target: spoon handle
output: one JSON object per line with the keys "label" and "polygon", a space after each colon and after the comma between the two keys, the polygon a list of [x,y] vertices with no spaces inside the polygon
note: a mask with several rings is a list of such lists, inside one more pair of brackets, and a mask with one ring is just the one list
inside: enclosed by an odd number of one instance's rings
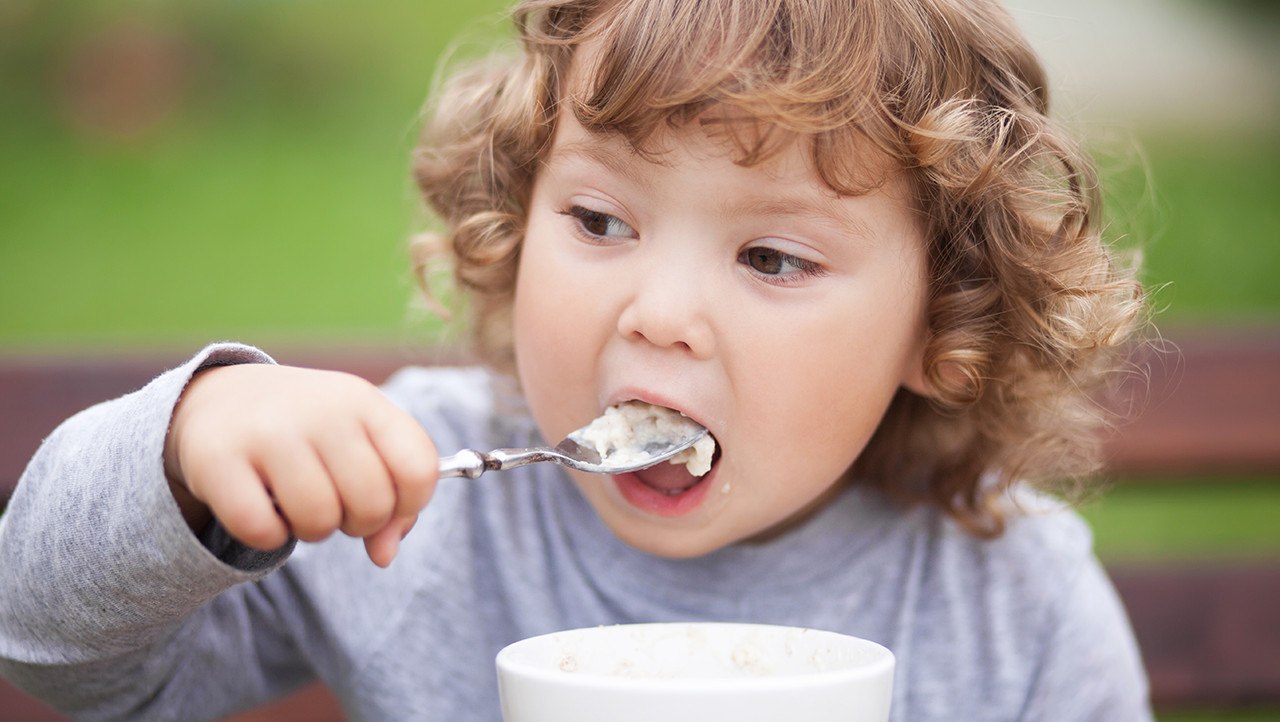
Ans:
{"label": "spoon handle", "polygon": [[545,448],[532,448],[530,449],[498,449],[485,453],[470,449],[464,449],[452,455],[441,458],[439,464],[440,478],[455,477],[477,478],[485,472],[491,470],[505,470],[537,462],[550,461],[559,461],[558,455]]}
{"label": "spoon handle", "polygon": [[473,479],[477,478],[487,470],[494,467],[490,466],[488,457],[480,452],[470,449],[463,449],[455,454],[440,458],[439,463],[439,478],[454,477],[464,477]]}

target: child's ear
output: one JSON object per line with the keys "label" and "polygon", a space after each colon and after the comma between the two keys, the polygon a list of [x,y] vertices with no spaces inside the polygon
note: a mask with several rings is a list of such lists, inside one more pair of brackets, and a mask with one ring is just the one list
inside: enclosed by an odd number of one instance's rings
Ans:
{"label": "child's ear", "polygon": [[922,361],[918,357],[908,370],[903,380],[903,387],[920,396],[928,398],[933,396],[931,384],[928,383],[924,370]]}
{"label": "child's ear", "polygon": [[972,370],[962,363],[954,360],[937,361],[932,369],[926,369],[922,354],[915,361],[903,379],[903,387],[924,398],[937,400],[946,397],[968,398],[976,393],[980,385],[979,380],[971,375]]}
{"label": "child's ear", "polygon": [[929,333],[920,333],[917,342],[908,357],[902,381],[902,386],[913,393],[927,398],[935,395],[932,384],[929,383],[925,369],[924,360],[925,351],[928,341]]}

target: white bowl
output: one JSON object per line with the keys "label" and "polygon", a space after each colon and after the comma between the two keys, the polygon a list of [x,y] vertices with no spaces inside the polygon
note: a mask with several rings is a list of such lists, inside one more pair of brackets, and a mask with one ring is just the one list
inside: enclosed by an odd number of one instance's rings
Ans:
{"label": "white bowl", "polygon": [[717,623],[672,623],[606,626],[558,632],[522,640],[503,649],[496,658],[504,722],[770,722],[887,722],[892,690],[894,658],[890,650],[873,642],[833,632],[785,626]]}

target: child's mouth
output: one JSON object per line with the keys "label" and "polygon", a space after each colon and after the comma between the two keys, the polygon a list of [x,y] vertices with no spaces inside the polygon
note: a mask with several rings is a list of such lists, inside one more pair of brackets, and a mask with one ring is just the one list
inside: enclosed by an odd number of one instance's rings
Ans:
{"label": "child's mouth", "polygon": [[627,501],[638,508],[662,516],[680,516],[695,510],[705,498],[717,470],[721,451],[718,443],[710,471],[702,476],[693,476],[684,464],[663,463],[635,472],[613,477],[619,490]]}
{"label": "child's mouth", "polygon": [[655,490],[670,496],[675,496],[688,491],[693,486],[701,481],[703,477],[696,477],[689,473],[686,466],[682,464],[664,463],[635,472],[636,477],[643,483]]}

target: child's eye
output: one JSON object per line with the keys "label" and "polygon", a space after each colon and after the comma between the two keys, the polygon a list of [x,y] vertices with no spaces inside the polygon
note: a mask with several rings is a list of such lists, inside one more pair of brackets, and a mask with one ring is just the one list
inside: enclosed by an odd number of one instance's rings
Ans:
{"label": "child's eye", "polygon": [[738,262],[749,267],[752,271],[773,281],[793,281],[808,277],[822,275],[825,271],[819,264],[786,253],[777,249],[763,246],[753,246],[739,252]]}
{"label": "child's eye", "polygon": [[609,214],[575,205],[560,213],[574,218],[578,227],[585,235],[595,239],[629,239],[636,238],[637,234],[628,224],[614,216]]}

